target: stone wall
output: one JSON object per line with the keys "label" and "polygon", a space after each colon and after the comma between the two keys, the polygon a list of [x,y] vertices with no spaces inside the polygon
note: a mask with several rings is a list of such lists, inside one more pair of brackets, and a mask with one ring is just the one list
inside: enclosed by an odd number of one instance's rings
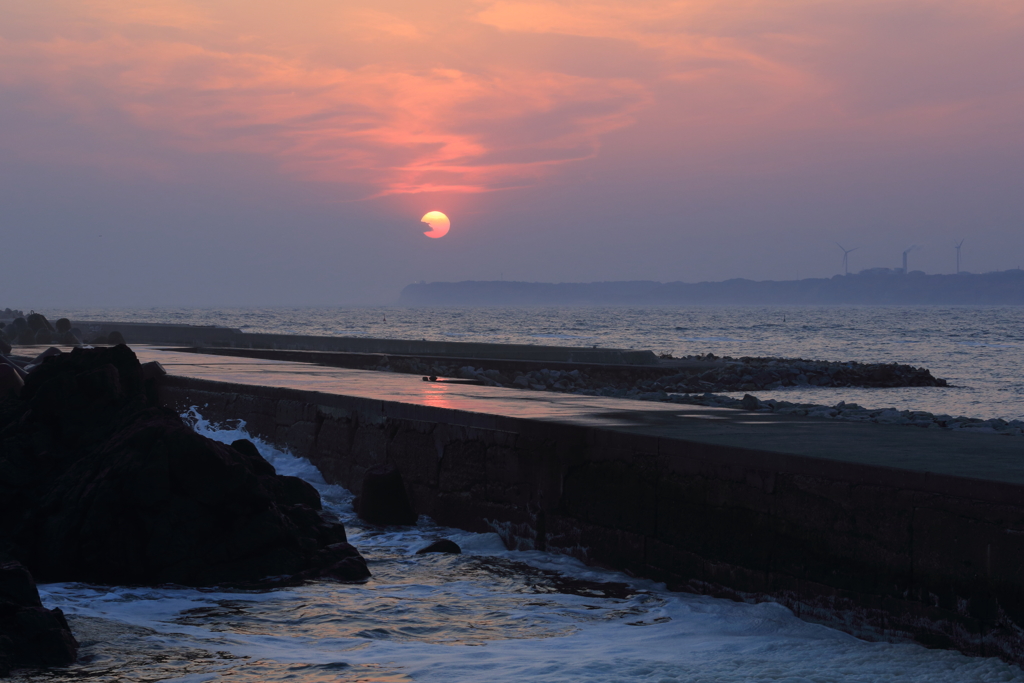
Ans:
{"label": "stone wall", "polygon": [[653,436],[628,428],[596,428],[301,391],[165,377],[160,388],[162,403],[180,409],[195,405],[211,421],[243,419],[252,433],[313,461],[328,480],[357,491],[368,467],[387,461],[400,469],[415,509],[442,524],[474,531],[497,531],[511,548],[536,548],[571,554],[591,563],[665,581],[670,588],[744,600],[776,600],[800,615],[869,639],[914,639],[927,645],[1024,662],[1024,486],[819,459]]}

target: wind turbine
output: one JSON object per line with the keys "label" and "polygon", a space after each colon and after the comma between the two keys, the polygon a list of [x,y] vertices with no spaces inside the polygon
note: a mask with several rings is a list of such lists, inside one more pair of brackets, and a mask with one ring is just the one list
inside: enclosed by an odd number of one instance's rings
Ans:
{"label": "wind turbine", "polygon": [[960,272],[960,263],[961,249],[962,245],[965,240],[965,237],[958,243],[954,241],[954,246],[956,250],[956,273],[959,274]]}
{"label": "wind turbine", "polygon": [[903,266],[903,273],[905,276],[908,272],[908,254],[913,251],[920,247],[917,245],[912,245],[902,252]]}
{"label": "wind turbine", "polygon": [[843,260],[844,274],[848,276],[848,254],[860,248],[847,249],[837,242],[836,243],[843,252]]}

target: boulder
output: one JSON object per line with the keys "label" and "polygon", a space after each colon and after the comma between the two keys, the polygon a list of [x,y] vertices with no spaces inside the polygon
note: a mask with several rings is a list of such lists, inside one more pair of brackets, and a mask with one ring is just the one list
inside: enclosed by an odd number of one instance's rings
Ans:
{"label": "boulder", "polygon": [[461,554],[461,549],[459,545],[448,539],[440,539],[417,551],[416,555],[425,554],[439,553],[454,554]]}
{"label": "boulder", "polygon": [[286,504],[303,505],[315,510],[322,510],[322,502],[318,491],[309,483],[297,477],[284,475],[277,475],[275,492],[280,500]]}
{"label": "boulder", "polygon": [[32,576],[24,566],[15,561],[0,562],[0,677],[9,676],[12,668],[29,667],[64,666],[76,661],[78,644],[72,635],[63,613],[58,609],[49,610],[43,607]]}
{"label": "boulder", "polygon": [[52,332],[55,331],[53,327],[45,317],[41,314],[32,312],[26,318],[27,327],[36,332],[45,329]]}
{"label": "boulder", "polygon": [[17,374],[24,380],[27,376],[27,372],[22,368],[20,364],[10,357],[0,355],[0,365],[6,365],[14,369]]}
{"label": "boulder", "polygon": [[56,342],[63,345],[70,346],[79,346],[83,344],[82,339],[70,332],[58,336]]}
{"label": "boulder", "polygon": [[373,466],[366,472],[360,493],[354,502],[355,510],[360,517],[370,523],[382,525],[412,525],[416,523],[417,517],[410,504],[400,472],[392,464]]}
{"label": "boulder", "polygon": [[82,332],[77,328],[73,328],[69,319],[65,318],[61,318],[56,321],[55,325],[56,333],[54,338],[56,342],[65,345],[76,346],[82,344]]}
{"label": "boulder", "polygon": [[63,352],[59,348],[51,346],[39,354],[31,361],[25,365],[25,369],[30,372],[32,370],[42,364],[45,359],[51,356],[59,355]]}
{"label": "boulder", "polygon": [[24,382],[13,366],[4,363],[0,363],[0,401],[10,398],[16,398],[20,393]]}
{"label": "boulder", "polygon": [[321,518],[317,491],[301,480],[277,475],[270,464],[244,446],[223,444],[194,433],[175,412],[154,405],[141,364],[126,345],[107,348],[79,349],[46,358],[28,377],[14,408],[0,411],[0,552],[5,547],[42,580],[122,584],[263,585],[269,577],[364,579],[370,574],[356,550],[348,545],[344,527]]}
{"label": "boulder", "polygon": [[251,467],[261,476],[270,475],[276,475],[276,471],[272,465],[260,454],[258,449],[252,442],[247,439],[240,439],[231,443],[231,447],[247,458]]}

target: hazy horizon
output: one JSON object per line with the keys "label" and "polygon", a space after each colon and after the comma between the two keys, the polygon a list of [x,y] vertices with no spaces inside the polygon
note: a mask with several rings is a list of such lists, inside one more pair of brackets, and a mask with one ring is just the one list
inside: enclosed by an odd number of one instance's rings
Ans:
{"label": "hazy horizon", "polygon": [[[1024,6],[1007,0],[893,0],[846,4],[757,0],[734,6],[708,2],[627,2],[623,0],[446,0],[428,5],[406,1],[253,5],[235,0],[151,0],[126,6],[107,0],[1,0],[0,177],[3,307],[366,305],[394,303],[403,287],[419,281],[510,280],[535,282],[793,280],[843,273],[841,244],[850,250],[849,271],[899,266],[907,248],[910,270],[950,274],[957,268],[954,241],[964,240],[961,269],[978,273],[1024,266]],[[434,209],[448,214],[452,229],[440,239],[426,239],[420,217]]]}

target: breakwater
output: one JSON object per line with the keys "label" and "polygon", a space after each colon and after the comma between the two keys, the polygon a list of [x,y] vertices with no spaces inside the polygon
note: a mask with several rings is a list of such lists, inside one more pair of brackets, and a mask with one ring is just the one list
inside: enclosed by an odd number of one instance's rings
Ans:
{"label": "breakwater", "polygon": [[470,342],[335,336],[261,333],[247,333],[235,328],[168,324],[88,321],[70,321],[75,327],[82,330],[85,339],[118,332],[129,345],[144,344],[201,347],[272,350],[293,350],[361,354],[386,354],[410,356],[499,359],[556,362],[639,365],[656,365],[658,359],[651,351],[643,350]]}
{"label": "breakwater", "polygon": [[337,370],[330,381],[317,370],[315,391],[300,376],[288,383],[279,364],[263,386],[257,372],[214,371],[204,370],[173,372],[159,383],[160,401],[179,410],[198,405],[205,418],[224,421],[242,419],[252,433],[313,461],[330,481],[357,491],[368,468],[389,462],[400,470],[416,511],[449,526],[500,533],[510,547],[549,549],[666,582],[673,588],[745,600],[776,600],[799,614],[867,638],[913,639],[926,644],[1024,662],[1024,590],[1018,578],[1024,567],[1024,459],[1016,439],[906,429],[896,426],[846,423],[691,406],[647,404],[466,386],[460,394],[429,393],[430,384],[384,374]]}
{"label": "breakwater", "polygon": [[[711,353],[680,358],[664,357],[651,362],[632,364],[603,362],[583,355],[576,360],[568,360],[580,349],[565,349],[562,360],[550,360],[546,352],[539,353],[539,358],[528,358],[528,346],[508,357],[500,345],[489,345],[495,357],[457,356],[431,356],[423,354],[358,353],[299,349],[194,347],[188,350],[198,353],[312,363],[335,367],[398,372],[421,375],[427,378],[448,377],[479,382],[486,385],[633,398],[652,392],[670,393],[702,393],[708,391],[755,391],[797,386],[890,388],[897,387],[946,387],[945,379],[933,377],[929,370],[904,364],[814,361],[801,359],[716,357]],[[601,349],[595,351],[609,357],[621,350]]]}

